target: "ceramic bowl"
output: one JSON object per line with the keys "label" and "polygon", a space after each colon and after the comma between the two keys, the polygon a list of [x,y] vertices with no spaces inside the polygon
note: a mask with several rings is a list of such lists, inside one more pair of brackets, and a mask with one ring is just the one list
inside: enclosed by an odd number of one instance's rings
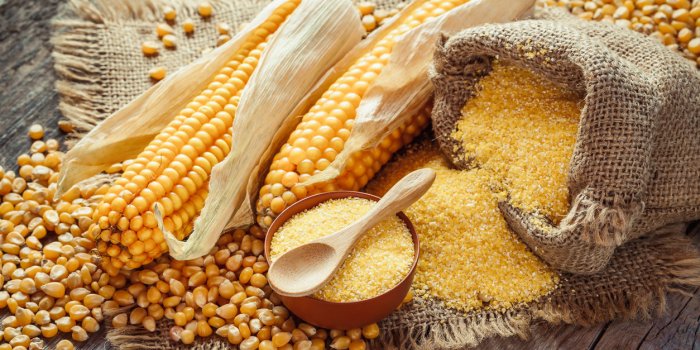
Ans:
{"label": "ceramic bowl", "polygon": [[[417,234],[411,222],[402,211],[396,214],[403,221],[410,232],[414,243],[414,256],[412,265],[408,274],[393,288],[375,297],[355,302],[331,302],[308,297],[294,297],[280,296],[281,300],[290,311],[306,322],[323,328],[344,330],[361,327],[382,320],[395,310],[401,303],[409,291],[415,272],[419,256],[419,243]],[[355,197],[378,201],[379,197],[367,193],[352,191],[334,191],[309,196],[293,204],[280,213],[268,229],[265,239],[265,257],[270,263],[270,249],[272,238],[277,230],[291,217],[315,206],[327,200],[351,197]]]}

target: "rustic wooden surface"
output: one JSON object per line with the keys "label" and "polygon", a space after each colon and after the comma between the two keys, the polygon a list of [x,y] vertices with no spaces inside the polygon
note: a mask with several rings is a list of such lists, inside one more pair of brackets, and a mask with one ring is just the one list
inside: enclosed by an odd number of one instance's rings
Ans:
{"label": "rustic wooden surface", "polygon": [[[47,129],[47,137],[62,137],[55,124],[61,117],[57,109],[58,97],[54,89],[55,77],[51,55],[50,34],[50,19],[57,13],[61,0],[0,0],[0,166],[13,167],[15,158],[28,149],[30,143],[26,135],[27,127],[33,123],[43,124]],[[700,349],[700,289],[696,289],[693,296],[671,295],[668,299],[668,311],[665,316],[650,321],[614,322],[590,328],[539,324],[534,327],[532,339],[525,341],[517,339],[490,339],[479,348],[498,349],[672,349]],[[79,345],[78,349],[109,349],[104,337],[104,330],[91,336],[88,342]],[[696,244],[700,247],[700,225],[696,225],[690,230]]]}

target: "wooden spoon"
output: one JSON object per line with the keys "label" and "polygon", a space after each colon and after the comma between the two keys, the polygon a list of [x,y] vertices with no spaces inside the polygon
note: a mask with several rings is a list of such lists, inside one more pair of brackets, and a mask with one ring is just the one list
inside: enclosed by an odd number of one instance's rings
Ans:
{"label": "wooden spoon", "polygon": [[292,297],[298,297],[310,295],[319,290],[330,280],[352,250],[354,246],[367,231],[383,220],[401,211],[411,205],[426,193],[432,184],[436,175],[432,169],[424,168],[410,173],[394,185],[369,212],[351,224],[336,232],[290,250],[275,259],[268,271],[268,278],[271,288],[279,294]]}

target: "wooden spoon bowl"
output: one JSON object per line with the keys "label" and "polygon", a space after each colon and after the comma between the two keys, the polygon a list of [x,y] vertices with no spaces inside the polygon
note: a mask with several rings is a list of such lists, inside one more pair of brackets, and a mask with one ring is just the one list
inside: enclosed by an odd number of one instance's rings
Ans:
{"label": "wooden spoon bowl", "polygon": [[[408,293],[413,280],[419,256],[419,243],[417,234],[411,222],[402,211],[396,214],[403,221],[410,232],[414,243],[414,256],[412,265],[407,275],[394,287],[375,297],[355,302],[332,302],[316,299],[312,297],[297,297],[279,296],[284,305],[293,313],[306,322],[323,328],[344,330],[361,327],[381,320],[393,312],[401,303]],[[272,238],[277,230],[290,218],[295,215],[328,200],[355,197],[378,201],[379,197],[367,193],[352,191],[334,191],[309,196],[295,203],[287,208],[273,221],[266,234],[264,254],[269,264],[271,263],[270,254]]]}

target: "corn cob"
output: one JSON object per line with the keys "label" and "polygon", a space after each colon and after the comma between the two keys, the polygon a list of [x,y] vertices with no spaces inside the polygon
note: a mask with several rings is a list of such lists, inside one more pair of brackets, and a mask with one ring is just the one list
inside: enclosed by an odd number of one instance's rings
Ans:
{"label": "corn cob", "polygon": [[396,40],[403,34],[430,19],[438,16],[469,0],[431,0],[425,2],[414,10],[397,26],[383,37],[370,52],[359,58],[342,76],[338,78],[302,118],[300,123],[273,159],[270,169],[260,190],[256,207],[258,224],[263,227],[268,227],[276,216],[289,205],[306,196],[317,193],[338,190],[360,190],[390,158],[393,153],[410,141],[428,124],[428,113],[420,113],[382,140],[378,147],[353,154],[341,175],[333,181],[307,186],[299,185],[305,180],[328,167],[342,149],[352,130],[356,111],[368,87],[376,78],[387,63]]}
{"label": "corn cob", "polygon": [[268,40],[278,27],[296,7],[301,0],[290,0],[281,5],[266,21],[253,31],[229,62],[217,74],[202,93],[191,101],[149,144],[142,152],[125,167],[123,172],[98,206],[93,218],[95,223],[88,233],[97,241],[97,249],[103,256],[103,266],[109,274],[114,275],[121,269],[135,269],[150,262],[168,250],[163,233],[158,227],[153,209],[157,204],[163,215],[164,227],[182,241],[191,231],[193,220],[201,211],[207,194],[209,176],[213,167],[222,160],[230,151],[232,136],[231,128],[240,96],[248,80],[255,68]]}

